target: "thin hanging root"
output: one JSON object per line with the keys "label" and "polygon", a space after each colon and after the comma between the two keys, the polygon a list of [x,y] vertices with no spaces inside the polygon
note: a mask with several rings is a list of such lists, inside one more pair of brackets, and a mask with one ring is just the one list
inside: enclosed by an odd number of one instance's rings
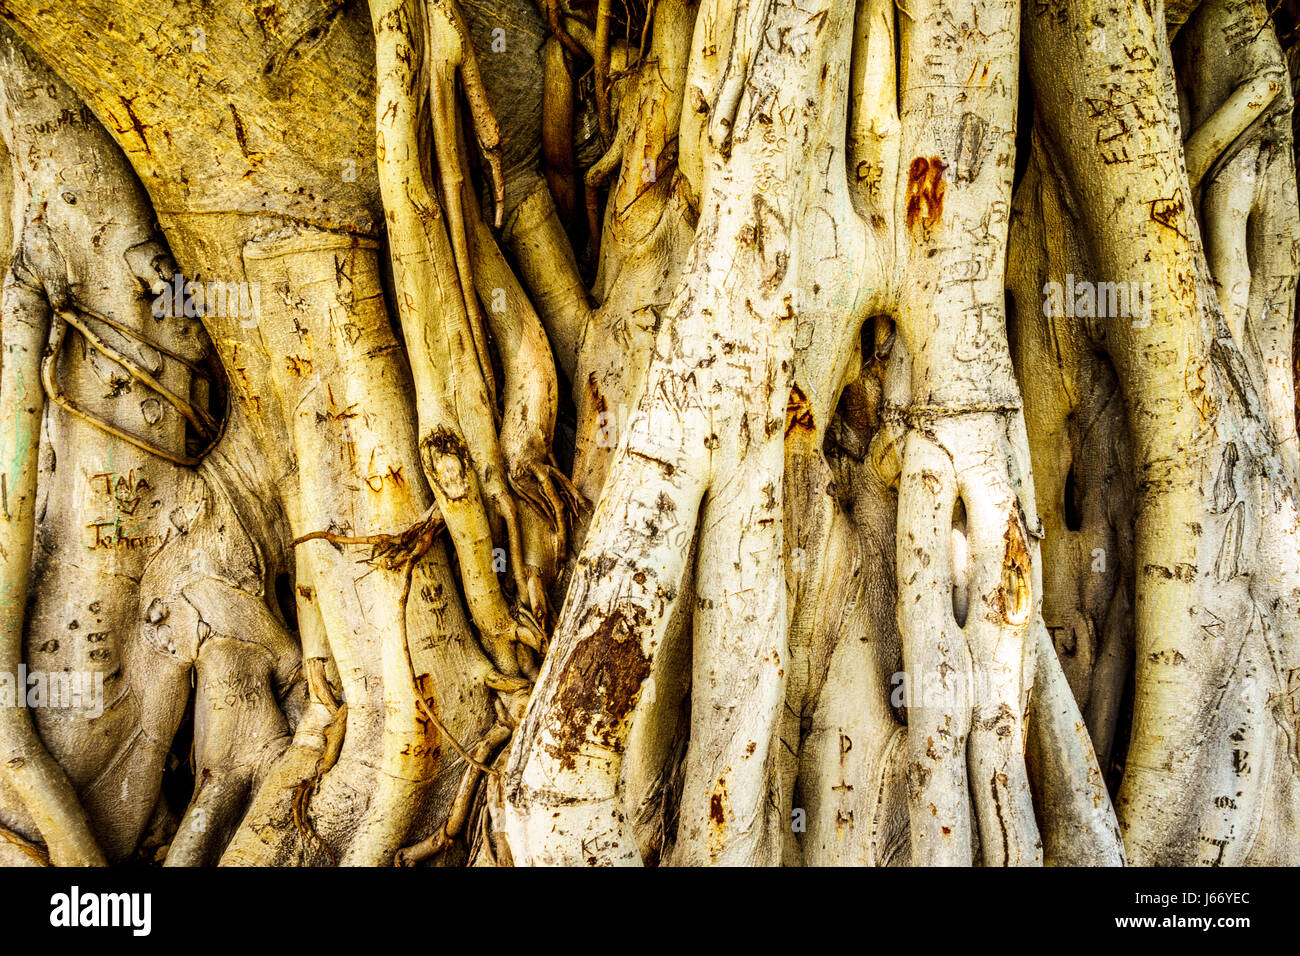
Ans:
{"label": "thin hanging root", "polygon": [[610,57],[610,33],[612,17],[612,0],[599,0],[598,4],[595,42],[594,67],[595,92],[599,126],[603,143],[611,145],[614,135],[609,99]]}
{"label": "thin hanging root", "polygon": [[[430,7],[441,10],[456,33],[459,41],[457,58],[465,95],[477,141],[488,163],[494,198],[494,227],[501,228],[504,203],[504,178],[501,159],[501,138],[499,126],[492,112],[468,29],[456,0],[430,0]],[[429,17],[429,30],[434,31],[434,17]]]}
{"label": "thin hanging root", "polygon": [[332,866],[336,866],[338,862],[336,854],[318,833],[310,819],[310,801],[324,775],[337,763],[346,734],[347,720],[347,703],[337,706],[334,718],[325,731],[325,745],[312,776],[297,785],[292,805],[292,815],[294,824],[307,843],[320,849],[329,859]]}
{"label": "thin hanging root", "polygon": [[[0,372],[0,470],[4,494],[0,515],[0,579],[5,589],[5,600],[0,603],[0,673],[17,674],[22,662],[23,633],[35,533],[41,422],[45,408],[43,393],[33,387],[42,361],[42,350],[61,344],[65,332],[58,320],[51,318],[48,292],[34,281],[23,281],[12,267],[6,275],[0,305],[0,336],[5,357]],[[29,708],[0,707],[0,770],[38,830],[51,859],[58,865],[105,865],[105,861],[84,808],[68,776],[46,748],[37,731]],[[34,241],[25,235],[23,243]]]}
{"label": "thin hanging root", "polygon": [[150,372],[129,356],[109,344],[84,322],[75,311],[68,309],[57,312],[60,318],[79,332],[92,347],[103,355],[124,368],[132,378],[142,383],[174,406],[181,415],[206,438],[211,437],[217,426],[215,420],[204,410],[192,405],[189,400],[174,393],[164,385]]}
{"label": "thin hanging root", "polygon": [[563,553],[567,544],[568,517],[590,512],[590,504],[562,471],[549,462],[535,462],[527,474],[513,474],[509,476],[510,485],[515,494],[532,504],[539,512],[547,517],[556,533],[559,553]]}
{"label": "thin hanging root", "polygon": [[477,785],[482,775],[481,765],[490,758],[495,751],[509,740],[513,729],[502,724],[496,724],[474,748],[473,755],[476,762],[466,767],[446,821],[436,831],[423,841],[399,851],[393,865],[401,867],[415,866],[446,849],[462,831],[468,818]]}
{"label": "thin hanging root", "polygon": [[499,128],[490,109],[467,30],[454,0],[429,0],[427,25],[430,60],[430,104],[435,156],[442,187],[442,197],[464,306],[470,324],[483,381],[487,387],[490,408],[496,409],[497,390],[483,314],[474,292],[472,263],[469,252],[466,186],[458,143],[456,76],[461,75],[475,133],[491,172],[495,208],[494,223],[500,228],[504,203],[504,181],[501,166]]}
{"label": "thin hanging root", "polygon": [[657,5],[657,0],[648,0],[646,13],[639,45],[637,63],[644,63],[645,59],[645,55],[646,45],[651,32],[651,28]]}
{"label": "thin hanging root", "polygon": [[38,862],[42,866],[50,866],[49,853],[41,846],[31,842],[3,827],[0,827],[0,839],[12,844],[22,852]]}
{"label": "thin hanging root", "polygon": [[212,382],[212,377],[206,369],[176,352],[150,339],[135,329],[94,310],[76,300],[71,300],[70,307],[80,314],[105,324],[122,334],[183,365],[193,375]]}
{"label": "thin hanging root", "polygon": [[492,188],[494,216],[494,228],[501,228],[504,211],[504,178],[501,155],[501,137],[499,125],[493,114],[467,27],[462,14],[454,0],[450,0],[452,21],[460,35],[462,56],[461,74],[466,102],[470,108],[471,121],[479,146],[488,164]]}
{"label": "thin hanging root", "polygon": [[404,570],[404,582],[399,604],[401,635],[401,644],[412,686],[416,689],[415,699],[420,710],[434,727],[446,738],[454,750],[468,763],[486,773],[496,775],[497,771],[480,763],[461,745],[445,726],[424,698],[414,672],[414,666],[410,655],[406,611],[409,600],[415,561],[406,562]]}
{"label": "thin hanging root", "polygon": [[627,124],[620,124],[614,131],[608,148],[587,172],[584,178],[587,216],[594,258],[599,262],[600,224],[599,188],[621,165],[624,151],[631,134]]}
{"label": "thin hanging root", "polygon": [[419,560],[431,547],[445,526],[436,504],[429,507],[421,518],[408,528],[396,534],[377,534],[358,536],[345,536],[326,531],[311,532],[295,539],[292,543],[294,547],[309,541],[321,540],[338,545],[368,545],[374,548],[369,562],[390,570],[395,570]]}
{"label": "thin hanging root", "polygon": [[575,57],[582,58],[587,55],[582,46],[570,35],[561,22],[561,12],[559,6],[559,0],[539,0],[538,4],[550,33]]}
{"label": "thin hanging root", "polygon": [[[106,342],[79,318],[78,312],[105,323],[141,341],[149,347],[182,363],[193,371],[198,370],[186,359],[96,312],[75,305],[57,311],[52,322],[48,345],[41,360],[40,374],[43,390],[49,400],[75,417],[143,451],[183,467],[195,467],[219,440],[224,432],[224,423],[217,423],[210,414],[169,390],[150,373],[129,357]],[[57,383],[55,372],[58,357],[68,326],[75,328],[93,348],[126,370],[133,378],[152,390],[175,408],[209,441],[207,445],[198,456],[178,455],[122,429],[77,405],[63,393]]]}

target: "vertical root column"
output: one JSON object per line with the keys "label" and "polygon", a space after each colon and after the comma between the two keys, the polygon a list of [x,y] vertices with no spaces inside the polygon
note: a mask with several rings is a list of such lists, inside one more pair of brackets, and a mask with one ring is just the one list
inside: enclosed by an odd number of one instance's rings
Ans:
{"label": "vertical root column", "polygon": [[[248,277],[265,288],[259,320],[268,349],[288,357],[276,376],[284,407],[293,409],[292,429],[299,484],[287,507],[293,532],[299,536],[323,530],[367,533],[412,527],[428,509],[428,495],[419,485],[412,416],[401,388],[401,362],[379,295],[376,244],[326,234],[308,233],[245,248]],[[315,540],[297,548],[297,559],[308,563],[314,593],[349,704],[348,730],[339,763],[351,767],[358,760],[372,775],[365,809],[340,860],[346,864],[387,864],[403,841],[438,766],[437,732],[419,716],[406,642],[406,583],[404,574],[360,565],[352,553]],[[328,816],[337,791],[325,786],[317,797]]]}
{"label": "vertical root column", "polygon": [[[3,371],[0,375],[0,418],[5,424],[0,436],[0,589],[0,671],[16,682],[22,658],[24,614],[35,527],[37,471],[41,420],[45,405],[39,370],[49,328],[50,310],[43,291],[21,283],[10,268],[6,276],[0,307],[3,311]],[[26,707],[0,706],[0,768],[36,823],[55,865],[103,865],[104,859],[78,797],[66,775],[42,744]]]}

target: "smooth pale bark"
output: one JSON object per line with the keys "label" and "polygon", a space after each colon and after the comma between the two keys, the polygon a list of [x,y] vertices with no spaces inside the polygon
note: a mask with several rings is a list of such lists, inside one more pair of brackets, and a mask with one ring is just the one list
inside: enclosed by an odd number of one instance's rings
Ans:
{"label": "smooth pale bark", "polygon": [[[1129,856],[1138,863],[1230,863],[1291,858],[1295,795],[1294,718],[1285,705],[1294,668],[1296,484],[1290,405],[1283,423],[1265,396],[1290,381],[1290,368],[1274,361],[1266,372],[1248,358],[1256,331],[1227,325],[1221,299],[1239,296],[1234,276],[1210,274],[1184,158],[1173,65],[1160,10],[1130,9],[1103,27],[1094,54],[1101,63],[1124,63],[1135,100],[1123,107],[1105,72],[1078,74],[1057,70],[1058,57],[1085,39],[1100,11],[1079,2],[1060,17],[1025,14],[1029,63],[1042,104],[1043,152],[1053,156],[1078,235],[1093,249],[1095,275],[1108,280],[1149,284],[1149,317],[1108,316],[1099,321],[1123,397],[1127,437],[1136,477],[1134,626],[1136,658],[1134,722],[1117,809]],[[1214,44],[1242,29],[1264,39],[1258,5],[1206,5],[1196,15],[1220,20],[1197,39]],[[1258,258],[1260,278],[1290,323],[1296,268],[1288,255],[1284,267],[1269,257]],[[1294,166],[1271,198],[1274,208],[1294,209]],[[1205,227],[1209,237],[1231,226],[1231,215],[1214,215],[1207,205]],[[1269,134],[1290,164],[1289,128]],[[1221,82],[1218,97],[1199,84],[1214,105],[1228,97],[1235,81]],[[1210,190],[1232,187],[1231,163]],[[1262,240],[1275,227],[1264,220],[1251,231]],[[1198,102],[1201,117],[1215,108]]]}

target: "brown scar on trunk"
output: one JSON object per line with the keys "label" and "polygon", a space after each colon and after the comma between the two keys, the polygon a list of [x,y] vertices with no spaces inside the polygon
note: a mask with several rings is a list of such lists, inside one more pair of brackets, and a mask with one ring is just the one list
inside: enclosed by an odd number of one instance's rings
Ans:
{"label": "brown scar on trunk", "polygon": [[631,610],[632,619],[621,609],[591,612],[604,617],[594,632],[580,642],[565,663],[556,694],[556,710],[564,715],[557,737],[556,758],[569,770],[576,766],[573,755],[593,742],[616,753],[622,753],[624,732],[651,668],[650,658],[642,651],[640,635],[650,624],[640,607]]}
{"label": "brown scar on trunk", "polygon": [[909,231],[914,229],[918,221],[927,227],[935,225],[941,219],[946,186],[942,175],[949,166],[936,156],[931,158],[917,157],[910,163],[906,193],[906,220]]}

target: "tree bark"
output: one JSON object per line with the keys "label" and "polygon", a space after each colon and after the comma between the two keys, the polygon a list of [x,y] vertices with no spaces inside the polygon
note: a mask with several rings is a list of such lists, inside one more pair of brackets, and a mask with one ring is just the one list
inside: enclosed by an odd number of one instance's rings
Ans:
{"label": "tree bark", "polygon": [[1290,864],[1300,851],[1300,541],[1295,315],[1300,246],[1288,18],[1257,0],[1184,0],[1115,9],[1089,0],[662,0],[620,8],[603,0],[284,0],[253,6],[3,0],[0,64],[7,269],[1,311],[0,694],[25,674],[84,676],[98,697],[0,709],[0,862],[306,865]]}

